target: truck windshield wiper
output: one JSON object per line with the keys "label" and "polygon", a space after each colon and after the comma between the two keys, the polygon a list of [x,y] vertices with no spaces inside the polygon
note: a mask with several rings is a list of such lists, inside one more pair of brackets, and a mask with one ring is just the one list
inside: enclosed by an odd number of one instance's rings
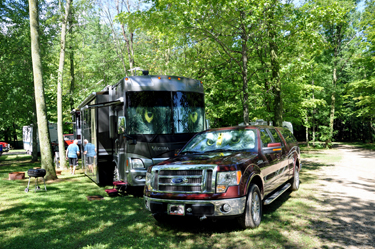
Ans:
{"label": "truck windshield wiper", "polygon": [[205,151],[206,152],[231,152],[236,151],[238,150],[226,149],[215,149],[217,150],[213,150]]}
{"label": "truck windshield wiper", "polygon": [[205,152],[195,151],[184,151],[180,153],[186,154],[188,153],[197,154],[203,153]]}

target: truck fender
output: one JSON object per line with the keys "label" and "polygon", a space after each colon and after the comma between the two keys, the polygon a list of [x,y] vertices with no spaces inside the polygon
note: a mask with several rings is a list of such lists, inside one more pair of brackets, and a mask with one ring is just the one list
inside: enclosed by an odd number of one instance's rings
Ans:
{"label": "truck fender", "polygon": [[258,165],[254,164],[250,164],[245,170],[243,173],[241,183],[242,181],[241,186],[244,186],[240,188],[242,195],[247,195],[249,188],[251,183],[255,183],[259,188],[261,192],[262,197],[263,196],[264,190],[263,186],[264,186],[263,178],[261,176],[261,171]]}

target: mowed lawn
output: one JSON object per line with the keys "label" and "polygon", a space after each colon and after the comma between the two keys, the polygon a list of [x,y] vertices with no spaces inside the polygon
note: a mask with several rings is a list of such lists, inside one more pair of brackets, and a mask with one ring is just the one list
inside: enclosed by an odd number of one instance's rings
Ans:
{"label": "mowed lawn", "polygon": [[[0,248],[313,248],[325,246],[319,237],[315,236],[314,228],[317,221],[323,219],[315,209],[321,204],[314,194],[314,172],[325,165],[321,164],[305,164],[301,174],[301,186],[299,191],[285,193],[277,200],[269,206],[264,206],[262,223],[258,229],[240,229],[235,220],[217,221],[200,221],[193,219],[177,219],[173,224],[161,224],[155,221],[150,213],[144,209],[143,198],[136,198],[130,195],[123,197],[108,197],[105,191],[105,187],[99,187],[88,178],[79,170],[77,175],[71,176],[68,171],[64,171],[58,180],[47,182],[47,192],[44,191],[43,182],[38,182],[42,190],[34,192],[34,177],[31,181],[29,193],[24,192],[29,179],[8,181],[8,172],[25,171],[31,168],[40,166],[40,164],[30,162],[30,157],[25,154],[13,155],[4,154],[0,158]],[[87,196],[100,195],[105,196],[104,200],[88,201]]]}

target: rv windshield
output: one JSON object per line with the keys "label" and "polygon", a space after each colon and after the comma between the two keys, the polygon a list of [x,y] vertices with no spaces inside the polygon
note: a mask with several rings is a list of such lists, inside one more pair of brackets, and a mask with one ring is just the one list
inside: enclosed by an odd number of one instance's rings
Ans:
{"label": "rv windshield", "polygon": [[176,133],[195,133],[200,132],[204,130],[204,99],[203,94],[188,92],[173,92],[173,109],[174,131]]}
{"label": "rv windshield", "polygon": [[204,127],[204,105],[203,94],[187,92],[148,91],[143,92],[127,92],[126,105],[127,127],[127,134],[161,134],[184,133],[193,133],[203,131]]}

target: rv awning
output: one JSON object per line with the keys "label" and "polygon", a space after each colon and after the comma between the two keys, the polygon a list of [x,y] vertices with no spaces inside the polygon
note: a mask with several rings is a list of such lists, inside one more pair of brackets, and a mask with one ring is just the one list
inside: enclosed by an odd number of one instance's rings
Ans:
{"label": "rv awning", "polygon": [[91,109],[105,107],[116,105],[120,104],[124,102],[122,97],[114,101],[107,102],[91,105],[87,105],[82,108],[83,109]]}

